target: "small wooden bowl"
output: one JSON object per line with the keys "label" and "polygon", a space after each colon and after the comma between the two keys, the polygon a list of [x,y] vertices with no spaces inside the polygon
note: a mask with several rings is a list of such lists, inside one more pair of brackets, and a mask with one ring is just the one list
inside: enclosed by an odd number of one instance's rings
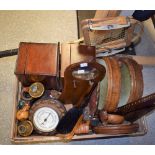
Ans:
{"label": "small wooden bowl", "polygon": [[93,128],[93,131],[97,134],[106,134],[110,135],[125,134],[129,134],[137,132],[139,128],[139,125],[136,123],[128,123],[130,124],[126,124],[110,125],[100,125]]}

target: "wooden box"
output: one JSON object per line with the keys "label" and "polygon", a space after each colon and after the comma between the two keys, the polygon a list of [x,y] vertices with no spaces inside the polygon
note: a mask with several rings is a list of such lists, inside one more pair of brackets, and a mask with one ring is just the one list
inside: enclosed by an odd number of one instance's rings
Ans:
{"label": "wooden box", "polygon": [[58,44],[50,43],[31,43],[21,42],[19,46],[18,56],[16,64],[15,73],[18,79],[24,86],[28,86],[32,83],[37,81],[41,81],[45,86],[46,89],[55,89],[57,90],[59,86],[58,79],[62,78],[62,82],[63,81],[64,73],[65,70],[68,65],[82,61],[95,59],[95,47],[93,46],[89,46],[76,44],[72,44],[64,43],[59,46]]}
{"label": "wooden box", "polygon": [[57,89],[56,80],[57,82],[56,78],[58,77],[59,55],[58,50],[58,46],[57,44],[49,43],[31,43],[21,42],[19,46],[18,56],[16,64],[15,73],[19,80],[24,86],[28,86],[32,83],[38,81],[40,81],[44,83],[45,87],[49,89],[52,88]]}
{"label": "wooden box", "polygon": [[[69,65],[76,62],[88,60],[91,60],[95,58],[95,48],[90,46],[88,47],[84,45],[80,45],[65,44],[61,45],[61,48],[56,44],[25,43],[21,43],[20,45],[17,62],[15,72],[16,76],[17,74],[17,79],[15,83],[15,93],[12,119],[11,134],[11,141],[15,143],[27,143],[44,142],[48,142],[63,141],[63,139],[59,137],[55,136],[48,136],[36,135],[32,134],[31,136],[26,137],[22,137],[17,134],[17,122],[16,117],[17,109],[17,105],[20,99],[20,95],[22,86],[23,84],[27,86],[30,83],[37,80],[43,79],[44,84],[50,84],[53,89],[54,87],[52,83],[51,84],[51,78],[54,82],[56,78],[57,77],[61,77],[63,78],[65,68]],[[144,135],[147,131],[147,129],[145,121],[145,116],[137,121],[139,125],[139,129],[137,133],[129,134],[112,135],[102,134],[95,134],[91,131],[90,130],[89,134],[78,135],[74,135],[73,140],[95,139],[98,138],[116,137],[125,136],[133,136]],[[88,54],[87,51],[91,51]],[[61,62],[59,59],[60,56]],[[46,80],[49,78],[50,80]],[[61,68],[61,73],[60,71]]]}
{"label": "wooden box", "polygon": [[[47,142],[54,142],[59,141],[63,142],[63,139],[59,138],[61,137],[51,136],[41,136],[32,135],[28,137],[22,137],[18,135],[17,134],[17,125],[16,121],[17,103],[18,103],[21,90],[21,81],[20,83],[17,79],[15,82],[15,94],[13,110],[12,117],[11,135],[10,140],[11,138],[11,142],[20,144],[22,143],[29,144],[27,143]],[[139,129],[138,132],[131,134],[125,134],[115,135],[99,134],[95,134],[90,131],[90,133],[88,134],[78,135],[74,135],[73,139],[71,140],[86,140],[90,139],[105,138],[121,137],[124,136],[138,136],[143,135],[147,133],[147,129],[145,117],[143,117],[137,121],[139,125]]]}
{"label": "wooden box", "polygon": [[90,46],[75,44],[68,44],[65,43],[61,44],[61,71],[60,71],[61,73],[61,77],[64,77],[64,72],[67,66],[71,65],[69,64],[77,63],[81,61],[91,61],[95,59],[96,55],[95,46]]}

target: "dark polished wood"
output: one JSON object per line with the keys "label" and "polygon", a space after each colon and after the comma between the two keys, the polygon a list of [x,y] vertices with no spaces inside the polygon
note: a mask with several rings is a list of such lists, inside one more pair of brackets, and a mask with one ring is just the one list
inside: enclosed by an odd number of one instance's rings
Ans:
{"label": "dark polished wood", "polygon": [[[81,106],[82,102],[84,98],[90,91],[92,87],[92,86],[91,82],[96,83],[97,83],[102,80],[105,74],[105,68],[101,65],[97,63],[95,61],[93,62],[85,62],[75,63],[66,68],[64,75],[64,88],[61,95],[60,96],[59,100],[65,104],[73,104],[75,106]],[[73,71],[78,70],[81,64],[82,64],[85,63],[90,67],[96,69],[97,73],[97,77],[96,75],[95,78],[91,80],[86,80],[74,77],[73,75]]]}
{"label": "dark polished wood", "polygon": [[110,125],[100,125],[93,128],[93,131],[97,134],[107,134],[111,135],[124,134],[129,134],[134,133],[138,131],[139,125],[136,123],[128,123],[130,124],[126,124]]}
{"label": "dark polished wood", "polygon": [[31,83],[40,81],[44,84],[46,88],[56,88],[56,78],[58,70],[58,57],[57,44],[47,43],[31,43],[21,42],[19,46],[18,56],[16,64],[15,73],[19,80],[20,81],[21,81],[24,86],[29,86]]}
{"label": "dark polished wood", "polygon": [[[34,116],[35,112],[39,109],[45,107],[51,108],[53,110],[58,114],[59,119],[60,119],[65,115],[66,111],[65,107],[63,105],[60,101],[53,99],[48,98],[44,99],[41,99],[36,101],[31,108],[29,112],[29,119],[33,124]],[[55,133],[57,131],[55,130],[54,130],[50,132],[43,132],[38,129],[34,126],[34,123],[33,125],[34,129],[38,134],[45,135],[51,135]]]}
{"label": "dark polished wood", "polygon": [[153,110],[154,110],[155,106],[155,93],[154,93],[152,94],[151,94],[147,96],[141,98],[135,101],[129,103],[121,107],[117,108],[116,112],[113,113],[118,114],[119,114],[124,116],[125,118],[126,119],[130,121],[135,120],[143,116],[147,113]]}

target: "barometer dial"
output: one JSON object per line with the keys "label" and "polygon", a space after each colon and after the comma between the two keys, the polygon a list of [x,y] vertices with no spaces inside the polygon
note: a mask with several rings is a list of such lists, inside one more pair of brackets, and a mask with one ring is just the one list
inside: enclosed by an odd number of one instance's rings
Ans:
{"label": "barometer dial", "polygon": [[42,134],[51,134],[55,133],[55,130],[61,118],[65,115],[66,111],[65,107],[64,106],[60,101],[52,99],[41,99],[43,100],[36,101],[33,105],[30,110],[30,115],[29,119],[33,122],[34,129],[37,133]]}

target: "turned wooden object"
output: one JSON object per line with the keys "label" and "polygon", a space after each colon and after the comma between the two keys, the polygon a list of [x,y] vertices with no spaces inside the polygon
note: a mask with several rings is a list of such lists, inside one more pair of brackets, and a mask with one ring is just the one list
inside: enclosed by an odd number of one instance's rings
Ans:
{"label": "turned wooden object", "polygon": [[93,131],[97,134],[107,134],[111,135],[124,134],[129,134],[137,132],[139,128],[139,125],[136,123],[127,123],[129,124],[125,124],[109,125],[101,125],[94,127],[93,126]]}
{"label": "turned wooden object", "polygon": [[29,115],[29,111],[30,107],[29,103],[26,103],[22,109],[18,110],[16,116],[17,120],[22,121],[28,119]]}
{"label": "turned wooden object", "polygon": [[[101,65],[94,61],[92,62],[85,62],[75,63],[66,68],[64,75],[64,88],[61,95],[60,95],[59,99],[62,103],[67,104],[72,104],[75,106],[79,107],[82,105],[84,97],[89,93],[92,87],[92,83],[96,83],[96,84],[104,78],[105,72],[105,68]],[[82,70],[83,72],[83,68],[82,67],[80,71],[80,66],[84,64],[85,64],[89,67],[93,69],[96,71],[94,79],[89,80],[87,79],[83,79],[73,76],[73,71],[76,71],[77,73]]]}
{"label": "turned wooden object", "polygon": [[124,121],[124,117],[120,115],[114,114],[109,114],[105,111],[100,111],[99,114],[100,119],[103,124],[122,124]]}
{"label": "turned wooden object", "polygon": [[75,134],[79,135],[80,134],[85,134],[89,133],[89,127],[90,121],[86,121],[88,122],[82,122],[79,126],[75,131]]}

